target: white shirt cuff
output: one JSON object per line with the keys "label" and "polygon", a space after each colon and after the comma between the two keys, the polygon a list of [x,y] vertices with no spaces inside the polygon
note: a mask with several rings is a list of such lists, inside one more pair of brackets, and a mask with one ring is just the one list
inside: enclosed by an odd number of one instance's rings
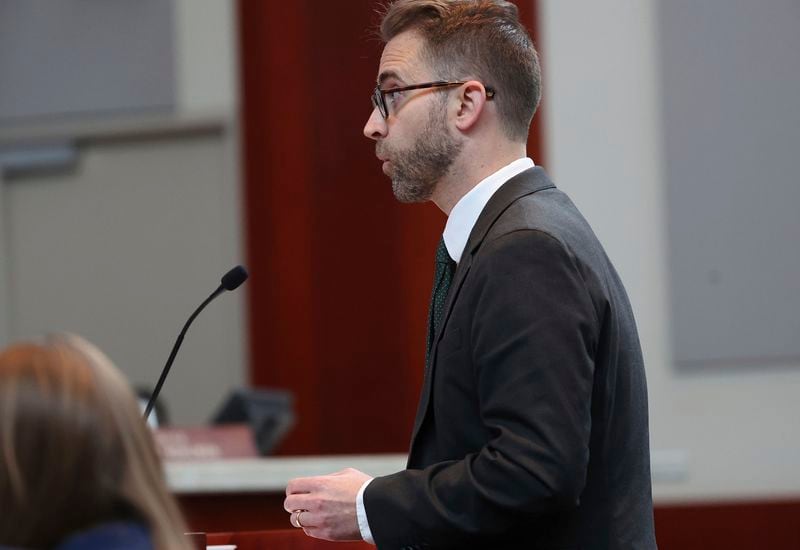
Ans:
{"label": "white shirt cuff", "polygon": [[364,493],[366,488],[374,478],[371,478],[362,485],[357,495],[356,505],[357,509],[357,515],[359,530],[363,540],[370,544],[375,544],[368,522],[367,516],[364,504]]}

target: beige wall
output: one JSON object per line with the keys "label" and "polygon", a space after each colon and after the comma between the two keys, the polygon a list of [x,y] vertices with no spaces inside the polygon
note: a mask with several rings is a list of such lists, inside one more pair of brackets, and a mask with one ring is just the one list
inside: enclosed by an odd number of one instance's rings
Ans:
{"label": "beige wall", "polygon": [[[233,0],[176,0],[175,31],[177,82],[176,112],[170,115],[53,121],[0,129],[0,145],[62,141],[75,147],[75,163],[51,173],[33,173],[0,181],[0,344],[59,330],[78,331],[101,346],[135,384],[153,386],[186,317],[219,283],[219,277],[233,265],[244,262],[239,164],[235,9]],[[222,296],[194,323],[162,394],[176,423],[205,422],[231,388],[242,385],[246,380],[245,286],[234,294]]]}
{"label": "beige wall", "polygon": [[238,84],[236,3],[232,0],[175,0],[176,32],[178,106],[181,112],[222,112],[229,116],[235,115],[238,105]]}

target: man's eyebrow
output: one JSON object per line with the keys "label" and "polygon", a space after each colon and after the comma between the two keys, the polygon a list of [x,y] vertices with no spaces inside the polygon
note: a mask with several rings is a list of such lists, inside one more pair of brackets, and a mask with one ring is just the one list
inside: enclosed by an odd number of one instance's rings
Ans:
{"label": "man's eyebrow", "polygon": [[379,85],[383,84],[387,79],[393,78],[397,80],[402,82],[403,80],[394,70],[388,70],[390,71],[385,71],[380,74],[378,80]]}

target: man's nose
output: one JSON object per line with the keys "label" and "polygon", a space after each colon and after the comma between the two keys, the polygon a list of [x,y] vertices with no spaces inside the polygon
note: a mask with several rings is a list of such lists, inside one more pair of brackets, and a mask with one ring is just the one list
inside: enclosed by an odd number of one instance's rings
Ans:
{"label": "man's nose", "polygon": [[363,132],[366,138],[376,140],[386,136],[387,128],[386,122],[377,107],[374,107],[364,127]]}

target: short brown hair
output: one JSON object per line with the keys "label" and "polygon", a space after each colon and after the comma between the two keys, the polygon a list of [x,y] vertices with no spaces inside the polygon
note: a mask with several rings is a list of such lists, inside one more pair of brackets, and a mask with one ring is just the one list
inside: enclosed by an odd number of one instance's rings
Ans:
{"label": "short brown hair", "polygon": [[530,37],[519,21],[517,6],[504,0],[395,0],[387,6],[380,27],[382,41],[387,42],[404,31],[412,30],[419,33],[424,39],[423,55],[433,68],[441,73],[439,77],[443,79],[475,78],[496,91],[495,99],[500,119],[506,134],[512,140],[524,142],[527,138],[529,127],[539,102],[541,93],[541,72],[537,53]]}

